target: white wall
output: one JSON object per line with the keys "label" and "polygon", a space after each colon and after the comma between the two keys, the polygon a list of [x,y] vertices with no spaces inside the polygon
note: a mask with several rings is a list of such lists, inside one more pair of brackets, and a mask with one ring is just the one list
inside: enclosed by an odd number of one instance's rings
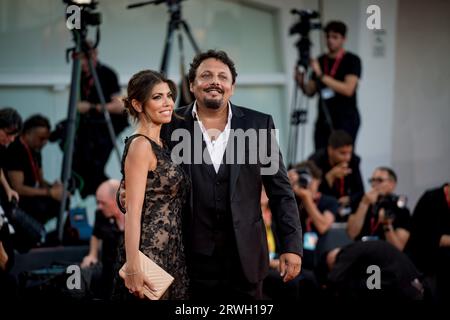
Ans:
{"label": "white wall", "polygon": [[399,189],[407,191],[411,204],[415,203],[419,196],[428,188],[435,187],[450,181],[450,88],[449,84],[450,76],[450,60],[448,56],[450,51],[450,2],[439,0],[424,1],[412,0],[400,0],[398,11],[396,67],[395,95],[395,106],[393,115],[392,162],[400,177]]}

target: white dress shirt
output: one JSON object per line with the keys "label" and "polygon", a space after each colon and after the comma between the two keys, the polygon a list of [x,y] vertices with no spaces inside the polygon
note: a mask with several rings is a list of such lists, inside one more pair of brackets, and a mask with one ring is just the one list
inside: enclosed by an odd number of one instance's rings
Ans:
{"label": "white dress shirt", "polygon": [[[197,109],[197,105],[195,101],[194,103],[192,112],[192,116],[197,119],[199,125],[203,135],[204,140],[205,140],[208,152],[216,173],[218,173],[220,166],[221,165],[229,137],[231,128],[231,122],[232,114],[231,105],[232,104],[228,103],[228,116],[226,125],[224,131],[221,132],[217,129],[211,129],[207,130],[202,123],[198,116]],[[216,140],[211,140],[210,136],[207,132],[211,132],[212,136],[216,136]]]}

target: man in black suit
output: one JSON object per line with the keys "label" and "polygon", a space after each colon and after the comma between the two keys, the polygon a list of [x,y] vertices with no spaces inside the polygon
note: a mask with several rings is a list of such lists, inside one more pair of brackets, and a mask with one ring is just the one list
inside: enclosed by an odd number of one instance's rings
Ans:
{"label": "man in black suit", "polygon": [[184,211],[184,233],[192,299],[212,300],[236,298],[240,300],[262,299],[262,282],[268,273],[269,259],[265,230],[260,207],[260,197],[263,184],[266,191],[281,245],[280,272],[286,282],[295,278],[301,270],[302,235],[297,206],[277,144],[270,132],[275,127],[271,116],[232,104],[229,100],[233,93],[237,74],[233,63],[225,52],[211,50],[196,56],[191,64],[189,75],[190,89],[196,99],[193,104],[178,109],[171,123],[163,126],[161,136],[172,150],[172,159],[178,158],[192,180],[192,190]]}

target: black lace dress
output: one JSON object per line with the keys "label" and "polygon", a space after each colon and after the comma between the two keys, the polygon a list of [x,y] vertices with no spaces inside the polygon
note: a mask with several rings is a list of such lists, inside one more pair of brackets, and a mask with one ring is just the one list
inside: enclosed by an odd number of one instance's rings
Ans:
{"label": "black lace dress", "polygon": [[[181,166],[174,163],[171,159],[169,150],[146,137],[150,144],[157,159],[156,170],[148,172],[144,201],[142,211],[141,225],[140,250],[174,277],[174,281],[162,298],[173,300],[187,299],[188,281],[182,236],[182,208],[190,188],[190,181]],[[127,299],[132,297],[117,272],[126,260],[124,242],[119,247],[118,262],[116,266],[116,276],[113,295],[113,299]],[[126,139],[124,153],[122,159],[122,173],[124,178],[124,166],[129,146],[132,140],[140,135],[136,134]]]}

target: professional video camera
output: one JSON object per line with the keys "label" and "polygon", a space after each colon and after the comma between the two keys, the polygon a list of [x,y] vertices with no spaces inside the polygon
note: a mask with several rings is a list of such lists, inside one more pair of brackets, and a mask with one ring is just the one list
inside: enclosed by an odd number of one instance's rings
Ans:
{"label": "professional video camera", "polygon": [[290,14],[298,15],[301,19],[291,27],[289,31],[289,35],[300,34],[300,40],[295,44],[299,51],[299,58],[297,64],[298,66],[302,66],[306,69],[308,68],[310,57],[310,52],[311,42],[309,38],[309,31],[322,28],[320,22],[312,21],[319,18],[319,14],[317,11],[309,10],[302,10],[292,9]]}
{"label": "professional video camera", "polygon": [[377,201],[374,206],[375,206],[375,212],[379,212],[380,208],[385,210],[385,217],[389,219],[394,219],[397,211],[400,209],[405,208],[406,206],[407,201],[407,197],[403,195],[389,194],[385,195],[382,195],[378,197]]}
{"label": "professional video camera", "polygon": [[308,188],[308,187],[312,180],[312,176],[310,170],[306,167],[301,167],[296,170],[296,171],[298,175],[298,185],[302,188]]}
{"label": "professional video camera", "polygon": [[98,2],[94,0],[63,0],[68,6],[73,5],[80,7],[81,16],[80,17],[80,25],[81,23],[80,29],[85,30],[87,26],[96,26],[100,25],[101,21],[101,14],[93,11],[97,8]]}

